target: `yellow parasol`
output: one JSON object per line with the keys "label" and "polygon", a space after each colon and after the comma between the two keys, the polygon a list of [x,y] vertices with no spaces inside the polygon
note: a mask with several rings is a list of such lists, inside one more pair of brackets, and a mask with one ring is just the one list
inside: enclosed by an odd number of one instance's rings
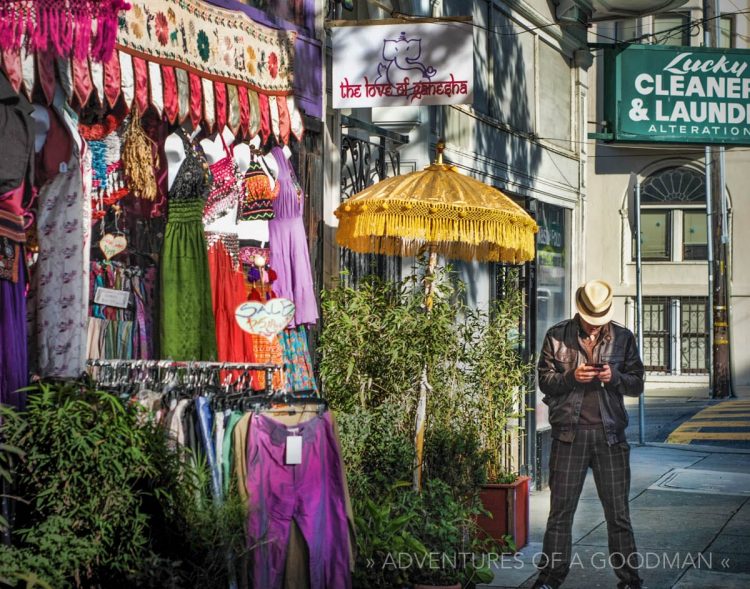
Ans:
{"label": "yellow parasol", "polygon": [[[534,259],[535,237],[538,226],[525,210],[497,189],[460,173],[455,166],[443,163],[444,142],[437,143],[437,161],[423,170],[389,178],[367,188],[340,205],[335,213],[339,220],[337,243],[356,252],[404,256],[415,256],[426,250],[429,254],[428,274],[425,278],[426,308],[431,308],[432,275],[439,254],[451,259],[520,263]],[[421,376],[415,440],[417,462],[414,473],[414,488],[420,490],[427,394],[429,387],[426,365]]]}
{"label": "yellow parasol", "polygon": [[337,240],[340,245],[360,253],[374,253],[402,256],[415,256],[426,247],[450,259],[519,263],[534,259],[534,236],[538,226],[525,210],[497,189],[458,172],[457,167],[442,162],[443,143],[439,143],[437,161],[423,170],[387,179],[367,188],[340,205],[335,214],[339,220]]}

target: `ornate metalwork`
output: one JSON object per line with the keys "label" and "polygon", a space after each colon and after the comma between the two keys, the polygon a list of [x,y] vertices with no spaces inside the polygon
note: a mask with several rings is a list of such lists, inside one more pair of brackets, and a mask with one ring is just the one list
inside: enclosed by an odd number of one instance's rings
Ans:
{"label": "ornate metalwork", "polygon": [[706,198],[704,173],[689,167],[682,166],[663,169],[649,176],[643,183],[641,187],[641,199],[643,204],[662,204],[705,203]]}
{"label": "ornate metalwork", "polygon": [[380,137],[378,144],[368,140],[349,135],[343,135],[341,151],[341,192],[342,200],[347,199],[371,185],[388,177],[398,175],[400,171],[400,154],[395,148],[387,149],[385,137]]}
{"label": "ornate metalwork", "polygon": [[[365,122],[346,117],[341,124],[348,129],[357,128],[364,136],[342,134],[341,147],[341,200],[346,200],[368,187],[386,178],[400,174],[400,154],[397,147],[408,142],[408,137],[390,132]],[[355,287],[364,276],[375,275],[385,280],[397,281],[401,279],[401,259],[396,257],[368,254],[358,254],[342,247],[340,260],[341,268],[346,270],[346,281]]]}

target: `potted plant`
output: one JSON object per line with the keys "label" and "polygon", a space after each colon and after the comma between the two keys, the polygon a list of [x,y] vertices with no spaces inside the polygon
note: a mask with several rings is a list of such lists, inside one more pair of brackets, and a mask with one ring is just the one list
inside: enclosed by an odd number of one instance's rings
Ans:
{"label": "potted plant", "polygon": [[[518,295],[499,302],[492,314],[472,309],[465,304],[465,286],[448,271],[436,271],[430,320],[425,319],[422,283],[414,276],[395,284],[368,277],[356,289],[342,284],[323,292],[323,329],[318,345],[322,385],[341,430],[342,454],[359,531],[355,587],[401,587],[405,580],[419,585],[471,587],[474,583],[492,581],[492,571],[469,562],[463,567],[412,567],[406,578],[394,571],[391,579],[367,566],[367,558],[377,561],[399,544],[416,540],[431,554],[484,552],[476,543],[483,535],[476,522],[483,510],[478,496],[485,482],[498,483],[501,473],[513,470],[508,463],[506,427],[519,412],[519,403],[528,370],[523,367],[513,339],[522,305]],[[395,493],[387,491],[393,481],[410,480],[414,463],[413,430],[420,376],[426,365],[431,392],[428,396],[423,465],[424,491],[420,493],[404,488]],[[442,485],[451,495],[450,501],[432,491]],[[408,529],[409,536],[404,536],[390,525],[395,521]],[[388,495],[387,503],[371,504],[367,499]],[[510,544],[507,531],[497,539]]]}
{"label": "potted plant", "polygon": [[481,444],[488,457],[486,468],[487,481],[482,487],[481,496],[483,507],[489,515],[479,515],[477,522],[486,534],[512,553],[527,544],[529,527],[529,477],[514,474],[513,451],[514,437],[520,437],[525,408],[524,396],[532,366],[522,360],[517,339],[518,327],[523,313],[523,302],[520,292],[511,290],[493,306],[486,320],[486,326],[481,330],[474,347],[473,370],[470,376],[471,383],[483,408],[480,417],[480,434]]}
{"label": "potted plant", "polygon": [[477,519],[478,526],[505,550],[509,552],[515,552],[527,544],[529,532],[529,477],[510,473],[496,483],[488,483],[483,486],[480,496],[486,514],[480,514]]}

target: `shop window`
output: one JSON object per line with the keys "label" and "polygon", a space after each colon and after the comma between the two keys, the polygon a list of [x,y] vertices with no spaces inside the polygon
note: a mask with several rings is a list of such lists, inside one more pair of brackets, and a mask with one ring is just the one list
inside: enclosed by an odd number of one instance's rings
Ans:
{"label": "shop window", "polygon": [[635,18],[627,19],[620,20],[615,23],[615,37],[618,42],[629,42],[637,39],[640,35],[640,29],[639,20]]}
{"label": "shop window", "polygon": [[721,16],[720,21],[720,26],[719,47],[724,48],[732,48],[736,45],[734,41],[735,35],[735,20],[733,16]]}
{"label": "shop window", "polygon": [[643,260],[669,260],[671,256],[670,240],[671,242],[670,228],[671,212],[663,210],[643,210],[641,218],[641,254]]}
{"label": "shop window", "polygon": [[655,44],[675,46],[686,46],[690,45],[690,18],[688,14],[671,13],[667,14],[654,16],[653,21],[653,38]]}
{"label": "shop window", "polygon": [[536,201],[534,210],[539,229],[537,241],[537,350],[540,350],[546,331],[555,324],[569,317],[570,302],[569,297],[570,287],[569,230],[571,211],[567,209]]}
{"label": "shop window", "polygon": [[566,149],[571,149],[572,117],[572,77],[570,63],[568,59],[556,49],[543,42],[539,42],[539,79],[540,115],[539,135]]}
{"label": "shop window", "polygon": [[645,368],[648,372],[667,374],[706,374],[708,370],[708,305],[706,297],[643,297],[643,315],[644,341],[642,355]]}
{"label": "shop window", "polygon": [[[348,199],[368,187],[386,178],[401,175],[401,164],[399,148],[408,141],[408,137],[397,134],[351,117],[342,117],[340,189],[342,201]],[[374,275],[386,281],[400,281],[402,276],[401,257],[358,253],[346,248],[340,248],[340,266],[345,272],[345,282],[355,288],[365,276]]]}
{"label": "shop window", "polygon": [[[641,252],[643,261],[701,261],[707,259],[707,231],[705,185],[705,177],[700,171],[684,166],[667,168],[659,171],[645,179],[641,186]],[[631,251],[635,260],[635,242]]]}

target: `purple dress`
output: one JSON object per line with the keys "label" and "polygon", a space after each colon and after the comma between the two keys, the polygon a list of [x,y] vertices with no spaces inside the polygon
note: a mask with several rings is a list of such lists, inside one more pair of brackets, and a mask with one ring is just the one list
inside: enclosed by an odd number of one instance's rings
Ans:
{"label": "purple dress", "polygon": [[17,390],[26,386],[28,381],[27,330],[26,318],[25,267],[23,253],[15,259],[18,266],[18,279],[15,283],[0,277],[0,403],[13,405],[22,410],[25,405],[25,393],[16,393]]}
{"label": "purple dress", "polygon": [[273,267],[277,274],[274,290],[279,298],[286,298],[292,300],[296,306],[294,321],[290,326],[315,323],[318,318],[318,312],[313,283],[306,233],[303,220],[304,202],[305,197],[296,180],[293,169],[279,147],[274,147],[271,152],[276,160],[279,171],[276,179],[278,194],[274,201],[274,218],[269,221],[269,238],[273,261]]}

